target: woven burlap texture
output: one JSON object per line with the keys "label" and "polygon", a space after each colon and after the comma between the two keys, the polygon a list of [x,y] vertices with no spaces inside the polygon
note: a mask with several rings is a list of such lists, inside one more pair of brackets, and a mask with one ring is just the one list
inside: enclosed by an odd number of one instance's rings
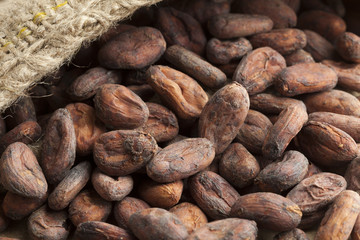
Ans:
{"label": "woven burlap texture", "polygon": [[27,91],[45,76],[47,76],[55,71],[66,62],[70,61],[71,57],[79,50],[83,43],[90,42],[94,40],[100,36],[117,22],[128,17],[136,10],[140,7],[149,6],[162,0],[70,0],[66,1],[62,0],[57,1],[53,0],[15,0],[0,11],[0,112],[2,112],[8,107],[20,96],[26,95]]}

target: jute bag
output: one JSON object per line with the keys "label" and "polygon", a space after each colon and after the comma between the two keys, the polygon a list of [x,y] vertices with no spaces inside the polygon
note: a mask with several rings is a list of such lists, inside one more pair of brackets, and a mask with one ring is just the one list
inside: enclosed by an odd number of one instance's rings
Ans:
{"label": "jute bag", "polygon": [[68,62],[71,58],[80,48],[83,43],[91,42],[100,36],[116,23],[121,20],[128,17],[137,9],[144,6],[149,6],[162,0],[46,0],[15,0],[10,3],[4,5],[0,11],[0,112],[2,112],[8,107],[20,96],[26,95],[26,91],[33,86],[44,77],[56,71],[63,63]]}

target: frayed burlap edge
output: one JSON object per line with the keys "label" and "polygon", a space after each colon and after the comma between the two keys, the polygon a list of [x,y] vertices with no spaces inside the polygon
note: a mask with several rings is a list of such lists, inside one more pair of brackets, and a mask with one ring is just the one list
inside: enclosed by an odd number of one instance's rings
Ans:
{"label": "frayed burlap edge", "polygon": [[33,86],[44,77],[54,72],[62,65],[66,62],[70,61],[71,57],[78,51],[83,43],[90,42],[99,37],[118,21],[128,17],[137,9],[144,6],[149,6],[162,0],[70,0],[66,1],[62,0],[57,1],[53,0],[14,0],[6,9],[2,9],[0,16],[0,114],[8,107],[20,96],[26,95],[27,90]]}

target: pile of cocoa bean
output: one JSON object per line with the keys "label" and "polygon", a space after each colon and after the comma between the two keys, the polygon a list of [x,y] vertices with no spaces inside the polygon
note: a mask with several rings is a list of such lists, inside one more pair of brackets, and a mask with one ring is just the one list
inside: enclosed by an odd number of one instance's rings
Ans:
{"label": "pile of cocoa bean", "polygon": [[26,221],[26,239],[110,239],[171,240],[260,239],[260,231],[273,231],[276,239],[308,239],[307,229],[316,229],[316,239],[360,240],[360,161],[358,145],[360,141],[360,63],[360,17],[356,1],[323,0],[192,0],[188,1],[165,1],[149,8],[141,9],[131,18],[116,25],[96,41],[83,47],[69,64],[63,66],[54,74],[45,78],[2,114],[0,121],[0,183],[1,187],[0,230],[5,232],[9,224]]}

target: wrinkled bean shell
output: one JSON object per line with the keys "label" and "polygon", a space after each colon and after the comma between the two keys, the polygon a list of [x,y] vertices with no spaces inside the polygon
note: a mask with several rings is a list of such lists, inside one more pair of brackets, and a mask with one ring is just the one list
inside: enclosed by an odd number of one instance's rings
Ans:
{"label": "wrinkled bean shell", "polygon": [[142,131],[150,134],[158,142],[163,142],[168,141],[172,139],[177,136],[179,129],[178,121],[174,113],[169,110],[165,107],[159,104],[148,102],[146,104],[149,110],[149,117],[146,123],[138,129]]}
{"label": "wrinkled bean shell", "polygon": [[279,93],[285,96],[293,96],[301,94],[308,93],[324,91],[329,90],[335,87],[337,83],[338,79],[336,72],[330,68],[322,64],[318,63],[301,63],[290,67],[284,68],[279,74],[275,83],[275,87]]}
{"label": "wrinkled bean shell", "polygon": [[270,31],[273,26],[273,21],[269,17],[261,15],[239,14],[229,13],[213,16],[208,22],[208,29],[211,34],[217,38],[224,39],[239,37],[243,37],[251,35],[258,33]]}
{"label": "wrinkled bean shell", "polygon": [[281,70],[286,67],[286,63],[284,57],[276,51],[269,47],[263,47],[254,50],[250,52],[242,58],[233,75],[232,80],[241,83],[245,88],[248,92],[250,96],[251,95],[262,92],[267,88],[273,84],[275,79]]}
{"label": "wrinkled bean shell", "polygon": [[256,48],[268,46],[277,51],[283,55],[287,55],[292,53],[299,49],[303,49],[306,45],[306,36],[304,32],[298,29],[286,28],[282,29],[275,29],[265,33],[260,33],[255,35],[250,38],[250,41],[253,47]]}
{"label": "wrinkled bean shell", "polygon": [[86,161],[80,163],[69,171],[69,172],[61,182],[60,182],[49,196],[48,200],[48,204],[51,209],[56,210],[61,210],[66,208],[87,183],[90,178],[92,167],[90,162]]}
{"label": "wrinkled bean shell", "polygon": [[104,45],[98,52],[98,60],[101,65],[107,68],[114,69],[139,69],[151,65],[159,59],[166,49],[166,43],[160,31],[154,28],[148,27],[140,27],[135,29],[124,32],[113,38]]}
{"label": "wrinkled bean shell", "polygon": [[257,239],[257,234],[258,230],[255,222],[250,220],[234,218],[226,218],[228,219],[214,221],[207,224],[200,228],[194,232],[189,236],[188,240],[196,240],[200,239],[215,240],[236,239],[243,240],[253,240]]}
{"label": "wrinkled bean shell", "polygon": [[336,174],[323,172],[323,173],[316,174],[303,180],[296,186],[287,194],[287,198],[291,200],[297,204],[300,208],[304,215],[309,215],[321,209],[326,206],[334,200],[342,191],[346,189],[347,184],[345,179],[341,176]]}
{"label": "wrinkled bean shell", "polygon": [[50,184],[54,184],[59,182],[62,180],[73,165],[75,160],[76,148],[76,137],[74,125],[71,116],[70,112],[66,109],[60,108],[53,113],[51,117],[48,121],[43,140],[44,144],[42,146],[42,160],[39,162],[43,170],[47,180]]}
{"label": "wrinkled bean shell", "polygon": [[175,214],[169,212],[163,209],[157,208],[149,208],[137,212],[133,214],[130,218],[129,222],[129,226],[132,231],[137,238],[144,240],[160,239],[177,240],[184,240],[188,237],[188,233],[186,228]]}
{"label": "wrinkled bean shell", "polygon": [[297,144],[308,159],[319,165],[326,166],[339,166],[344,165],[348,163],[354,159],[358,154],[358,148],[353,138],[345,132],[329,124],[323,122],[309,121],[303,128],[297,136],[296,141]]}
{"label": "wrinkled bean shell", "polygon": [[294,186],[300,182],[304,178],[308,171],[309,162],[305,156],[301,153],[297,151],[286,151],[281,160],[270,164],[265,167],[258,175],[255,180],[255,184],[263,191],[278,193],[280,193]]}
{"label": "wrinkled bean shell", "polygon": [[74,200],[70,203],[68,211],[71,222],[76,226],[82,223],[89,221],[102,221],[102,222],[106,221],[108,217],[111,212],[112,206],[111,202],[105,200],[100,197],[95,191],[91,190],[83,190],[76,196]]}
{"label": "wrinkled bean shell", "polygon": [[110,176],[125,176],[138,170],[149,162],[157,151],[157,145],[155,139],[148,134],[134,130],[118,130],[116,131],[112,131],[102,134],[95,143],[93,155],[94,157],[94,161],[99,169]]}
{"label": "wrinkled bean shell", "polygon": [[183,181],[181,180],[176,181],[169,183],[158,183],[150,179],[146,178],[139,182],[137,186],[137,191],[140,198],[148,203],[151,207],[157,207],[167,209],[172,207],[178,203],[182,194],[183,190]]}
{"label": "wrinkled bean shell", "polygon": [[221,159],[219,163],[219,169],[220,175],[226,179],[229,183],[238,188],[242,188],[252,184],[254,179],[260,172],[260,167],[257,161],[253,155],[249,152],[247,150],[244,146],[238,143],[233,143],[228,147],[222,155]]}
{"label": "wrinkled bean shell", "polygon": [[149,177],[158,182],[171,182],[191,176],[209,166],[215,157],[215,149],[213,144],[208,140],[204,138],[189,138],[172,144],[159,151],[148,164],[146,167],[147,173]]}
{"label": "wrinkled bean shell", "polygon": [[133,129],[139,127],[144,124],[147,120],[149,115],[149,111],[146,105],[139,96],[134,93],[126,87],[121,85],[113,84],[104,84],[97,92],[94,99],[96,114],[100,120],[104,122],[106,126],[112,129]]}
{"label": "wrinkled bean shell", "polygon": [[24,197],[35,198],[42,198],[46,194],[48,189],[48,185],[42,170],[32,150],[23,143],[19,142],[15,142],[7,147],[5,151],[2,155],[0,161],[0,167],[2,170],[0,177],[1,183],[4,188],[14,193]]}
{"label": "wrinkled bean shell", "polygon": [[45,205],[36,211],[32,213],[27,222],[28,231],[32,239],[53,240],[66,240],[70,232],[71,225],[68,221],[68,214],[64,211],[52,211]]}
{"label": "wrinkled bean shell", "polygon": [[97,240],[99,239],[116,240],[120,239],[125,240],[134,240],[134,237],[131,235],[125,230],[121,228],[111,224],[103,222],[97,221],[88,221],[83,223],[82,223],[77,226],[75,233],[76,238],[80,240]]}
{"label": "wrinkled bean shell", "polygon": [[149,68],[147,72],[147,81],[152,88],[160,95],[164,102],[166,102],[177,115],[179,117],[183,119],[190,119],[199,117],[200,114],[204,106],[208,100],[208,97],[205,92],[199,84],[193,79],[185,74],[181,72],[166,66],[154,65]]}
{"label": "wrinkled bean shell", "polygon": [[207,215],[213,219],[223,219],[229,217],[230,212],[232,207],[238,200],[240,196],[238,192],[224,179],[219,175],[213,172],[209,171],[203,171],[194,176],[190,178],[188,184],[191,195],[197,204]]}
{"label": "wrinkled bean shell", "polygon": [[92,174],[91,181],[94,188],[101,197],[108,201],[119,201],[123,199],[125,197],[132,191],[133,187],[133,180],[131,176],[127,176],[119,177],[115,179],[101,172],[100,171],[99,169],[95,169]]}
{"label": "wrinkled bean shell", "polygon": [[143,210],[150,207],[146,202],[140,199],[135,198],[131,197],[125,197],[125,198],[115,204],[113,210],[115,219],[118,225],[119,226],[125,229],[129,229],[129,220],[132,214],[133,214],[138,211]]}
{"label": "wrinkled bean shell", "polygon": [[219,90],[213,95],[205,106],[200,116],[198,130],[199,128],[199,136],[208,139],[213,143],[214,143],[216,154],[219,154],[223,152],[235,138],[242,125],[244,122],[248,112],[250,103],[248,94],[245,88],[237,82],[232,83],[227,85]]}
{"label": "wrinkled bean shell", "polygon": [[302,215],[302,213],[298,205],[292,201],[280,195],[272,193],[265,192],[263,193],[259,192],[245,195],[240,197],[233,206],[230,214],[232,217],[236,217],[243,218],[256,221],[259,227],[268,229],[276,231],[287,231],[292,229],[296,227],[300,222]]}
{"label": "wrinkled bean shell", "polygon": [[187,229],[188,233],[190,234],[205,225],[208,221],[206,216],[199,207],[191,203],[187,202],[183,202],[171,208],[169,211],[177,216]]}

